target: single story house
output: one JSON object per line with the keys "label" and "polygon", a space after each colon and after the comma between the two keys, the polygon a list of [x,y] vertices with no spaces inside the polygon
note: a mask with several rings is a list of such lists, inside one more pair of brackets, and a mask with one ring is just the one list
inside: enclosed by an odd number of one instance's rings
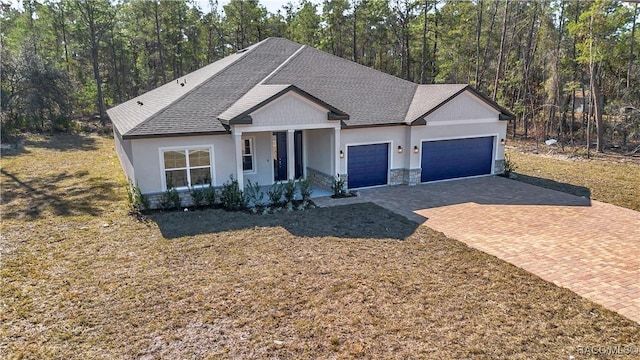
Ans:
{"label": "single story house", "polygon": [[219,187],[233,175],[242,187],[249,180],[266,186],[287,179],[309,178],[316,187],[329,188],[336,175],[343,176],[349,189],[387,185],[414,184],[458,178],[499,174],[503,172],[507,120],[515,118],[510,112],[465,84],[419,85],[282,38],[269,38],[108,110],[113,125],[117,153],[127,178],[138,186],[153,202],[171,186],[185,194],[190,187],[213,185]]}

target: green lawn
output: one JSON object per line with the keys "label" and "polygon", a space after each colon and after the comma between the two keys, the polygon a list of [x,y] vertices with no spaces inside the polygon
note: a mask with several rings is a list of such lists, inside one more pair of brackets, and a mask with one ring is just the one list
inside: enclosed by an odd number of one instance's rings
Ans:
{"label": "green lawn", "polygon": [[568,359],[572,353],[579,360],[578,347],[640,344],[640,325],[511,265],[371,204],[265,215],[210,210],[151,214],[148,222],[139,222],[127,215],[123,177],[110,137],[58,135],[28,138],[23,148],[2,154],[0,330],[0,358],[78,358],[383,358]]}

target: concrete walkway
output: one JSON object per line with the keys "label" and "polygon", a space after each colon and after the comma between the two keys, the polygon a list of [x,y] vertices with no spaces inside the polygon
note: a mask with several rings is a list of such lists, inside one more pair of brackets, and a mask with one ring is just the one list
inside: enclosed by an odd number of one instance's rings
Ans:
{"label": "concrete walkway", "polygon": [[640,212],[499,177],[484,177],[413,186],[394,186],[360,190],[361,197],[336,200],[328,198],[313,199],[320,206],[359,202],[373,202],[463,242],[468,245],[507,261],[559,286],[567,288],[630,319],[640,323]]}

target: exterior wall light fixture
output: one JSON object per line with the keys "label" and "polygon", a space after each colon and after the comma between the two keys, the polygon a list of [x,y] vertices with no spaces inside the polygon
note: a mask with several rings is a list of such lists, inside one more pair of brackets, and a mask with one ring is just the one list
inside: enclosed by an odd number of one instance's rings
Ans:
{"label": "exterior wall light fixture", "polygon": [[403,153],[403,149],[402,146],[398,146],[397,150],[399,154],[400,153]]}
{"label": "exterior wall light fixture", "polygon": [[344,152],[341,150],[340,149],[339,156],[340,158],[344,158]]}
{"label": "exterior wall light fixture", "polygon": [[413,148],[413,151],[416,155],[419,151],[419,149],[417,145],[416,144]]}

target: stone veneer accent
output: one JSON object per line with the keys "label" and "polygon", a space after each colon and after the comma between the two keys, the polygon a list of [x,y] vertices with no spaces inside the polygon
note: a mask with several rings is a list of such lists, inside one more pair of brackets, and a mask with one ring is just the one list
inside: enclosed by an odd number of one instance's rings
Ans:
{"label": "stone veneer accent", "polygon": [[389,185],[393,185],[406,184],[408,180],[408,170],[406,169],[391,169],[390,172],[390,178]]}
{"label": "stone veneer accent", "polygon": [[[143,194],[147,199],[149,203],[149,209],[160,209],[161,207],[162,199],[165,193],[161,192],[159,193],[155,193]],[[191,195],[190,190],[178,190],[178,195],[179,193],[181,207],[188,207],[193,205],[193,201]],[[219,191],[216,195],[216,200],[219,196]]]}
{"label": "stone veneer accent", "polygon": [[419,169],[409,169],[408,172],[408,178],[406,183],[411,186],[413,185],[417,185],[421,183],[421,169],[417,168]]}
{"label": "stone veneer accent", "polygon": [[498,175],[499,174],[503,174],[504,172],[504,159],[502,160],[495,160],[494,167],[494,174]]}
{"label": "stone veneer accent", "polygon": [[[309,167],[307,167],[307,178],[310,179],[311,183],[314,187],[330,191],[332,190],[332,185],[335,178],[332,176],[325,173]],[[343,175],[340,176],[343,177]]]}
{"label": "stone veneer accent", "polygon": [[389,185],[401,185],[399,184],[416,185],[421,182],[421,169],[391,169],[390,174],[390,181]]}

